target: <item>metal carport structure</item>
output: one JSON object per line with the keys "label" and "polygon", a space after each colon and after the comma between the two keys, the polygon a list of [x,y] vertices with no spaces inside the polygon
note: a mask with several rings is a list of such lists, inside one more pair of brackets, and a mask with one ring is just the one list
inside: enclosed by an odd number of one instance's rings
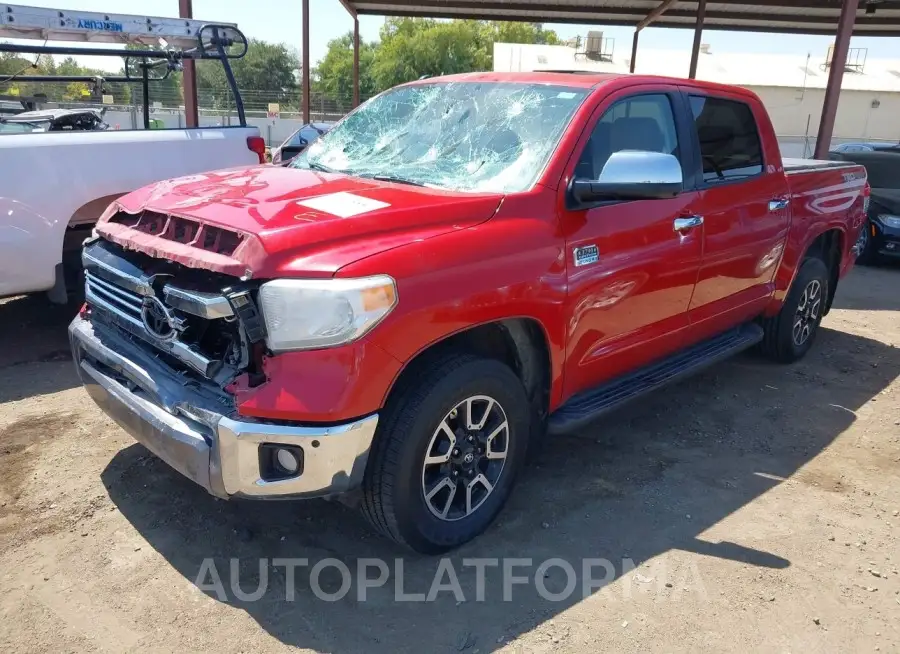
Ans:
{"label": "metal carport structure", "polygon": [[[353,105],[359,103],[359,15],[375,15],[440,18],[459,18],[595,25],[634,26],[631,66],[633,72],[638,53],[639,32],[646,27],[692,28],[694,32],[689,78],[695,77],[702,29],[800,34],[834,35],[835,41],[816,145],[816,157],[826,157],[831,138],[851,35],[880,36],[900,36],[900,0],[759,0],[752,2],[737,0],[695,1],[659,0],[338,0],[354,20]],[[310,122],[310,90],[309,43],[310,19],[309,0],[302,0],[303,69],[302,73],[303,121]],[[193,76],[185,69],[185,104],[196,112],[196,100]],[[182,17],[190,17],[191,0],[179,0]],[[194,90],[194,97],[188,100],[188,89]]]}

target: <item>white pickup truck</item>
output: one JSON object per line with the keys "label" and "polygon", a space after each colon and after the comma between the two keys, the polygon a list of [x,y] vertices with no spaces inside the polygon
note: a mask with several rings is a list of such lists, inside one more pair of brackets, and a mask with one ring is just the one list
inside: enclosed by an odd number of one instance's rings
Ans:
{"label": "white pickup truck", "polygon": [[[67,301],[67,277],[71,286],[80,271],[80,245],[112,200],[153,182],[225,168],[263,163],[265,146],[256,127],[247,126],[228,60],[246,52],[246,40],[234,25],[210,25],[200,21],[132,16],[65,12],[27,7],[13,7],[15,33],[0,26],[0,36],[95,42],[128,40],[141,46],[161,37],[168,39],[165,53],[141,57],[139,49],[122,52],[143,73],[142,77],[114,80],[148,84],[150,74],[163,68],[166,75],[180,68],[184,59],[219,59],[226,68],[243,126],[153,130],[45,131],[0,134],[0,297],[46,291],[54,303]],[[37,54],[70,54],[74,48],[51,46],[26,46],[0,42],[0,51]],[[78,53],[107,55],[116,51],[78,48]],[[149,102],[144,92],[146,117]]]}
{"label": "white pickup truck", "polygon": [[225,127],[217,128],[116,131],[50,132],[0,135],[0,297],[50,290],[51,301],[66,301],[66,265],[70,257],[74,266],[79,266],[81,242],[90,234],[92,226],[113,199],[153,182],[223,168],[261,163],[255,144],[260,135],[256,127]]}

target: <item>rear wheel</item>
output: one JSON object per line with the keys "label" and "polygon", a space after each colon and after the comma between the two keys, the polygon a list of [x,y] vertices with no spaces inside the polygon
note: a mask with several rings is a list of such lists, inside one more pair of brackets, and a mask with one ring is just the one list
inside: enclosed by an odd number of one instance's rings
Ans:
{"label": "rear wheel", "polygon": [[384,535],[416,551],[428,554],[440,553],[463,544],[484,531],[503,507],[525,458],[528,435],[528,401],[520,380],[508,367],[498,361],[461,354],[445,356],[425,374],[395,390],[382,415],[363,485],[362,512],[372,526]]}
{"label": "rear wheel", "polygon": [[784,362],[791,362],[802,358],[811,347],[823,316],[829,295],[829,272],[824,262],[817,258],[808,258],[802,264],[780,311],[776,316],[763,320],[764,338],[761,344],[762,353],[776,360]]}

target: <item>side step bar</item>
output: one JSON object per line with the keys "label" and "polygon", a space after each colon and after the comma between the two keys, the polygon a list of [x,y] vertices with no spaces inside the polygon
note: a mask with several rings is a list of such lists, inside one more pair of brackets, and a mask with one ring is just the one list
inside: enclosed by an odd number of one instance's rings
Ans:
{"label": "side step bar", "polygon": [[667,358],[611,381],[594,389],[583,392],[573,397],[549,416],[549,433],[554,434],[570,433],[583,427],[603,415],[638,397],[702,370],[758,343],[763,339],[763,329],[755,323],[748,323],[713,338],[694,345]]}

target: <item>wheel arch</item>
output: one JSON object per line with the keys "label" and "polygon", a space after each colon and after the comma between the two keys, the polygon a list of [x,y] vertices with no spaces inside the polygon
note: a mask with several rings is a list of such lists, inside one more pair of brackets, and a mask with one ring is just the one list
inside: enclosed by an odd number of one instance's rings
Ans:
{"label": "wheel arch", "polygon": [[829,271],[828,295],[823,315],[827,315],[831,308],[839,280],[841,264],[841,253],[845,251],[845,234],[841,229],[831,228],[824,231],[814,238],[804,253],[801,262],[807,258],[813,257],[818,258],[824,262]]}
{"label": "wheel arch", "polygon": [[405,363],[387,390],[382,404],[386,404],[401,389],[413,382],[430,363],[450,352],[466,353],[496,359],[508,365],[522,382],[531,405],[534,421],[533,437],[538,437],[546,423],[549,411],[552,380],[552,367],[549,335],[541,322],[531,317],[513,317],[478,324],[450,334],[423,347]]}

